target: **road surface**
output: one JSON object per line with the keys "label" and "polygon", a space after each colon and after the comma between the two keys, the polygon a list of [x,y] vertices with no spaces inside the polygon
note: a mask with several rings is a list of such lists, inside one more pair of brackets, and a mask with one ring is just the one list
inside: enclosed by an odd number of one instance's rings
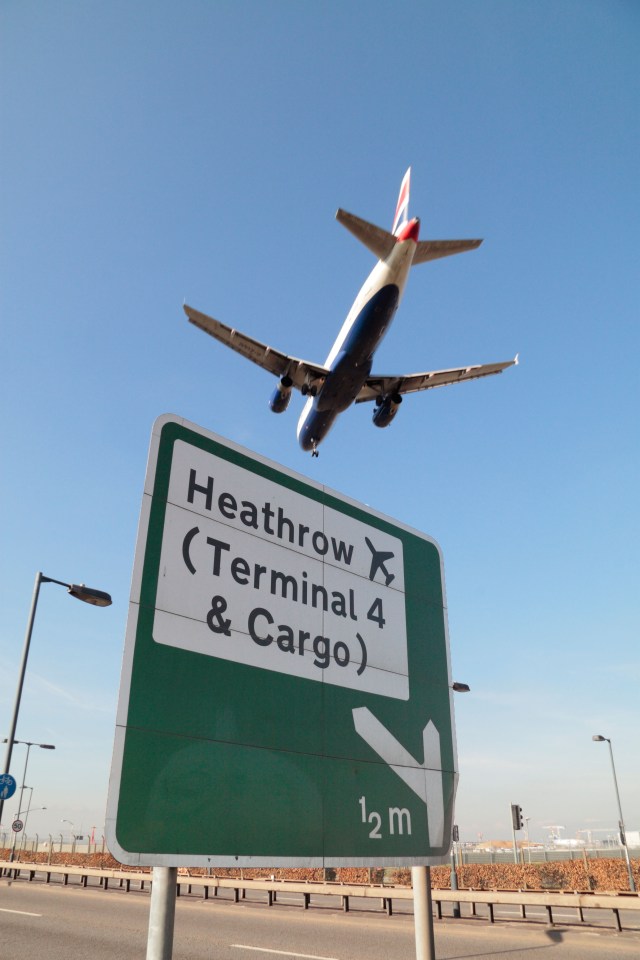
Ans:
{"label": "road surface", "polygon": [[[384,912],[358,910],[345,915],[338,905],[304,911],[295,903],[270,908],[263,902],[245,901],[235,904],[228,900],[181,897],[177,903],[173,960],[351,960],[415,960],[413,917],[404,911],[388,918]],[[111,891],[4,880],[0,881],[0,939],[3,957],[37,956],[50,960],[145,960],[149,902],[147,893]],[[640,953],[640,931],[617,933],[610,928],[551,927],[514,921],[491,925],[479,919],[448,920],[436,921],[436,954],[439,960],[467,960],[494,957],[505,960],[636,960]]]}

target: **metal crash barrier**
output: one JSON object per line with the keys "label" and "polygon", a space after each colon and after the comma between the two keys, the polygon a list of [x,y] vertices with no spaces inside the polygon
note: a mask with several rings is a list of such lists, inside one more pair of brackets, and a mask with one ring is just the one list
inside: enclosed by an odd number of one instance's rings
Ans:
{"label": "metal crash barrier", "polygon": [[[579,922],[584,922],[584,910],[609,910],[613,913],[616,930],[623,931],[620,910],[640,912],[640,895],[636,893],[617,893],[505,890],[464,890],[432,889],[432,899],[438,920],[443,918],[442,907],[443,903],[469,903],[471,917],[477,917],[476,906],[481,903],[488,907],[488,922],[495,923],[494,907],[501,905],[521,906],[521,916],[526,920],[526,907],[545,907],[548,924],[554,925],[553,910],[557,908],[575,908]],[[392,915],[394,900],[413,901],[413,891],[410,887],[348,884],[331,882],[228,878],[224,877],[178,874],[177,897],[184,895],[183,887],[190,896],[194,887],[202,890],[203,899],[218,895],[220,889],[231,889],[235,903],[245,898],[247,891],[261,891],[267,893],[267,906],[274,906],[280,893],[297,893],[302,895],[302,905],[305,910],[311,906],[311,897],[338,896],[342,898],[342,909],[348,913],[350,898],[362,898],[381,901],[381,909]],[[133,882],[140,891],[151,891],[151,873],[140,871],[106,870],[73,866],[0,861],[0,875],[5,879],[26,879],[33,882],[40,875],[47,884],[56,875],[64,886],[74,877],[82,887],[87,887],[89,877],[98,879],[102,889],[107,890],[110,883],[116,883],[128,893]]]}

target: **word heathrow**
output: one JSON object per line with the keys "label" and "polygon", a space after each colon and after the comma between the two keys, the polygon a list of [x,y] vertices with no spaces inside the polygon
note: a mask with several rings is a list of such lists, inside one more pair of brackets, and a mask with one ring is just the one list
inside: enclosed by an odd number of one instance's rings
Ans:
{"label": "word heathrow", "polygon": [[[324,558],[332,549],[333,559],[348,566],[352,562],[354,546],[333,537],[329,538],[320,530],[312,531],[308,525],[293,522],[279,506],[276,512],[268,500],[259,506],[248,500],[237,501],[236,497],[228,491],[222,491],[215,502],[219,513],[225,520],[238,520],[249,529],[263,532],[270,536],[302,548],[309,544],[317,555]],[[188,503],[194,504],[195,494],[204,495],[206,510],[211,513],[214,509],[214,493],[215,477],[208,476],[205,484],[197,482],[196,470],[191,467],[187,495]]]}

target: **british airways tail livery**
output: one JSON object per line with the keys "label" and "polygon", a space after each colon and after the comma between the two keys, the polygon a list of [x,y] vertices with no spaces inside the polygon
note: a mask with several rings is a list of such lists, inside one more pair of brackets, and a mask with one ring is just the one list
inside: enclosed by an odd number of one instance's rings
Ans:
{"label": "british airways tail livery", "polygon": [[297,433],[301,448],[318,456],[318,446],[328,433],[338,415],[354,403],[374,401],[373,423],[378,427],[387,427],[394,418],[405,394],[499,373],[518,362],[518,357],[510,361],[404,375],[375,375],[371,373],[374,354],[386,333],[400,303],[411,266],[435,259],[475,249],[480,246],[482,240],[419,240],[420,219],[408,219],[410,167],[403,178],[391,233],[339,208],[336,219],[375,254],[378,260],[357,296],[323,366],[284,354],[186,305],[184,309],[189,320],[208,334],[278,377],[279,382],[270,399],[271,410],[279,414],[287,409],[294,387],[307,399],[299,420]]}

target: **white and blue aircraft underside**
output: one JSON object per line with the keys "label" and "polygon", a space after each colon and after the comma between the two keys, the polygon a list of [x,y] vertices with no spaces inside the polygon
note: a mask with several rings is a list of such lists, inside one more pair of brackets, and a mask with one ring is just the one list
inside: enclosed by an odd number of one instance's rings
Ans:
{"label": "white and blue aircraft underside", "polygon": [[375,254],[379,259],[360,291],[324,364],[319,365],[284,354],[186,305],[184,309],[189,321],[240,354],[278,377],[280,381],[270,400],[271,410],[281,414],[288,406],[293,389],[299,390],[307,399],[298,423],[297,435],[302,448],[317,456],[319,444],[326,436],[337,417],[353,403],[374,401],[373,423],[379,427],[387,427],[395,416],[405,394],[500,373],[518,360],[405,375],[371,375],[374,354],[388,330],[402,298],[410,269],[413,265],[478,248],[482,240],[419,241],[419,219],[408,220],[409,169],[402,183],[392,233],[339,209],[335,217]]}

